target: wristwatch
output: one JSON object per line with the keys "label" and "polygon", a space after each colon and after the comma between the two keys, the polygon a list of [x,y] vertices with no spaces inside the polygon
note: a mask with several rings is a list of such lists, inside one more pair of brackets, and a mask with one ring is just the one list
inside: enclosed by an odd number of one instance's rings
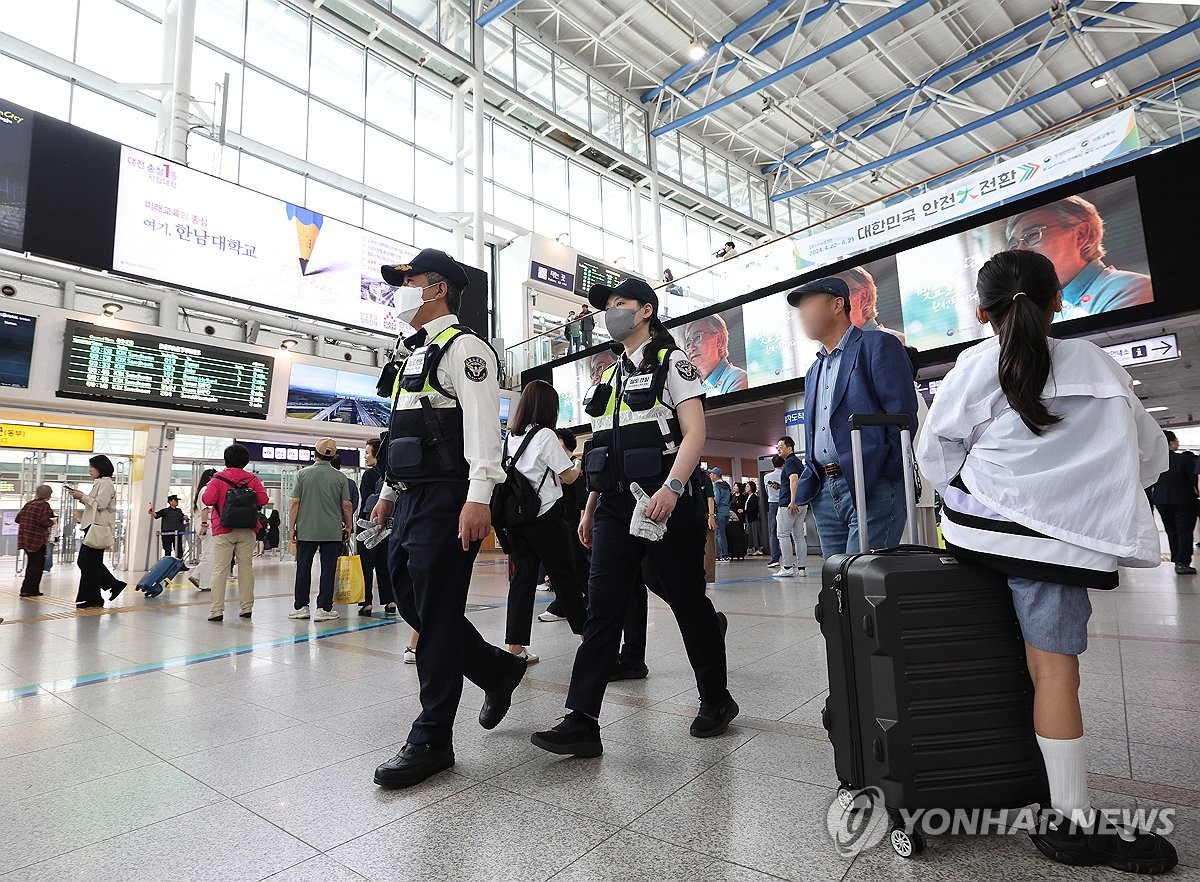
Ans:
{"label": "wristwatch", "polygon": [[678,496],[682,495],[685,489],[685,483],[677,478],[669,478],[664,485]]}

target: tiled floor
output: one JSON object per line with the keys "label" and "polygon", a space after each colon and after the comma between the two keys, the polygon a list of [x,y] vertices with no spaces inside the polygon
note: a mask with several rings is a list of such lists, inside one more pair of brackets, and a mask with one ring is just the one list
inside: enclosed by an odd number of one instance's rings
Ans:
{"label": "tiled floor", "polygon": [[[730,681],[743,715],[724,737],[703,742],[687,736],[696,688],[673,620],[661,601],[651,600],[649,679],[612,685],[604,713],[605,756],[598,760],[562,760],[532,747],[527,735],[559,716],[577,641],[564,624],[535,624],[534,650],[543,656],[520,688],[508,718],[491,733],[475,723],[482,694],[467,684],[456,734],[457,767],[416,789],[389,793],[372,785],[372,771],[404,738],[417,707],[415,668],[401,664],[407,626],[351,616],[321,626],[289,620],[291,567],[268,559],[257,567],[260,598],[252,621],[206,622],[208,596],[175,589],[152,601],[131,590],[104,613],[77,614],[73,608],[75,570],[64,566],[46,578],[44,599],[18,600],[12,559],[0,564],[0,713],[0,878],[27,880],[274,880],[278,882],[373,880],[661,880],[1117,879],[1113,870],[1074,870],[1044,861],[1025,836],[938,837],[919,858],[905,862],[884,845],[842,857],[826,829],[834,776],[831,751],[818,719],[826,685],[823,641],[811,614],[818,580],[771,581],[761,560],[722,565],[711,596],[729,618]],[[1126,572],[1121,590],[1094,593],[1091,647],[1083,659],[1083,695],[1092,756],[1094,802],[1103,806],[1177,806],[1175,837],[1183,861],[1173,878],[1200,879],[1200,580],[1179,579],[1166,568]],[[477,565],[470,615],[489,639],[502,639],[506,587],[503,564],[493,556]]]}

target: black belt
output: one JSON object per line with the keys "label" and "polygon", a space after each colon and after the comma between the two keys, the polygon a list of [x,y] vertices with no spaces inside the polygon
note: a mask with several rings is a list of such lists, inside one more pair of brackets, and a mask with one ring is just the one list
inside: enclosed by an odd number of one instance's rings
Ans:
{"label": "black belt", "polygon": [[823,476],[831,478],[841,476],[843,473],[839,463],[835,461],[827,464],[813,463],[815,467]]}

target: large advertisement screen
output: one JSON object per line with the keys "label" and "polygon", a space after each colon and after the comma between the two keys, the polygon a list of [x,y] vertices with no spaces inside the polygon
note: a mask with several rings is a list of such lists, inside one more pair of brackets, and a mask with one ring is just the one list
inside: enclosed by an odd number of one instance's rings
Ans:
{"label": "large advertisement screen", "polygon": [[33,121],[31,112],[15,104],[0,101],[0,248],[23,252],[24,234],[28,204],[28,188],[30,168]]}
{"label": "large advertisement screen", "polygon": [[392,288],[381,280],[379,266],[407,261],[417,253],[412,247],[131,148],[122,147],[113,266],[118,271],[242,300],[254,305],[394,334],[400,330],[392,300]]}
{"label": "large advertisement screen", "polygon": [[156,407],[221,412],[266,419],[273,359],[265,356],[68,320],[66,326],[59,396],[121,401]]}
{"label": "large advertisement screen", "polygon": [[387,427],[391,401],[376,394],[377,376],[298,363],[293,365],[289,383],[286,413],[287,418],[353,424],[369,427]]}
{"label": "large advertisement screen", "polygon": [[28,388],[33,354],[36,323],[35,317],[0,311],[0,386]]}

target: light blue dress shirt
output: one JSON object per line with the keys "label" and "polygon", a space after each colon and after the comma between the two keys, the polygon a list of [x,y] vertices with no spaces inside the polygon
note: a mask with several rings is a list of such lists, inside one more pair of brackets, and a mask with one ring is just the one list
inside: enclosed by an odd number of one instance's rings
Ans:
{"label": "light blue dress shirt", "polygon": [[837,461],[838,452],[834,443],[829,421],[833,403],[833,397],[840,366],[840,359],[853,327],[850,327],[833,350],[827,353],[823,349],[816,354],[822,363],[817,378],[818,387],[815,401],[816,413],[812,415],[814,430],[814,450],[808,452],[808,458],[822,465]]}
{"label": "light blue dress shirt", "polygon": [[1066,306],[1087,315],[1103,313],[1118,309],[1153,302],[1153,293],[1150,277],[1139,273],[1117,270],[1096,259],[1088,263],[1063,289],[1063,298]]}

